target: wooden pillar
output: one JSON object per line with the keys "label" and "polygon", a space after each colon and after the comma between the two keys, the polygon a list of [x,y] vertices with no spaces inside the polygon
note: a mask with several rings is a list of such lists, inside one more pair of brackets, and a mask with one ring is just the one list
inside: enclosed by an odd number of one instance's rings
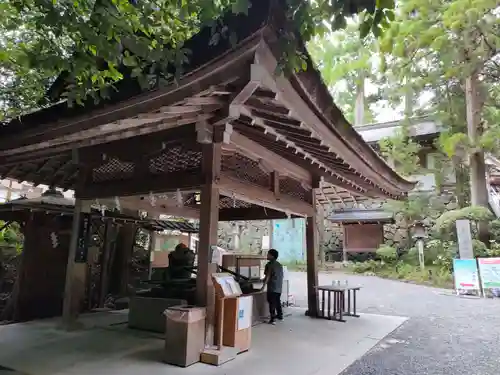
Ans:
{"label": "wooden pillar", "polygon": [[152,273],[154,256],[155,244],[155,240],[156,232],[154,231],[150,231],[149,243],[148,248],[149,252],[149,256],[148,279],[151,279]]}
{"label": "wooden pillar", "polygon": [[102,248],[102,254],[100,258],[101,273],[100,278],[99,304],[100,308],[104,307],[106,296],[108,292],[108,285],[110,265],[111,246],[110,245],[111,232],[112,232],[111,224],[109,220],[105,220],[104,225],[104,230]]}
{"label": "wooden pillar", "polygon": [[120,297],[125,297],[128,293],[128,289],[130,270],[130,266],[132,258],[135,241],[135,237],[137,229],[137,225],[130,223],[125,223],[119,227],[117,237],[116,239],[115,252],[114,256],[110,262],[111,270],[111,275],[109,287],[109,292]]}
{"label": "wooden pillar", "polygon": [[210,260],[211,246],[217,245],[217,238],[219,207],[219,189],[216,184],[216,182],[220,174],[221,164],[221,143],[210,143],[208,144],[203,144],[203,173],[205,178],[205,182],[201,190],[199,240],[197,255],[197,305],[207,307],[207,314],[206,341],[207,345],[212,345],[214,338],[215,310],[215,296],[211,279],[211,272],[214,268],[210,266],[211,258]]}
{"label": "wooden pillar", "polygon": [[[307,217],[306,222],[306,248],[307,270],[307,283],[308,305],[307,316],[316,317],[318,313],[318,294],[317,290],[318,282],[318,247],[319,249],[318,232],[317,215],[315,212],[313,216]],[[316,202],[315,189],[319,188],[319,180],[314,177],[311,192],[311,202],[313,202],[313,206],[316,211],[316,206],[314,202]]]}
{"label": "wooden pillar", "polygon": [[85,248],[88,244],[82,227],[83,217],[82,213],[89,212],[90,207],[84,207],[82,200],[76,198],[73,218],[71,240],[68,255],[68,261],[66,271],[66,280],[64,294],[62,322],[63,328],[69,330],[77,327],[77,320],[81,305],[85,292],[85,282],[87,265],[86,261],[82,261],[79,257],[78,251],[82,250],[85,251]]}

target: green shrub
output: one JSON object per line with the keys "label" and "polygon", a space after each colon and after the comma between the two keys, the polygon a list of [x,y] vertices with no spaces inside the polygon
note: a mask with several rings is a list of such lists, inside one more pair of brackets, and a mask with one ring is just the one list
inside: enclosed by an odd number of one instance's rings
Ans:
{"label": "green shrub", "polygon": [[398,256],[397,249],[391,246],[384,244],[377,249],[376,253],[379,258],[383,261],[387,263],[391,263],[395,262],[398,258]]}
{"label": "green shrub", "polygon": [[491,235],[491,238],[495,241],[500,241],[500,219],[495,219],[490,222],[489,227]]}
{"label": "green shrub", "polygon": [[399,262],[396,267],[397,275],[398,279],[409,279],[409,276],[414,273],[417,268],[413,265],[402,262]]}
{"label": "green shrub", "polygon": [[500,257],[500,242],[498,242],[494,240],[493,239],[490,243],[490,248],[488,249],[486,249],[486,256],[491,257]]}
{"label": "green shrub", "polygon": [[410,265],[417,266],[419,265],[419,261],[418,250],[416,247],[412,247],[400,257],[400,260],[405,263]]}
{"label": "green shrub", "polygon": [[364,262],[353,263],[350,268],[352,272],[362,274],[369,272],[376,273],[381,267],[381,263],[377,261],[373,260],[369,260]]}
{"label": "green shrub", "polygon": [[442,214],[436,221],[434,228],[436,231],[448,238],[455,238],[456,234],[455,225],[457,220],[466,219],[473,221],[471,222],[489,221],[493,219],[494,217],[490,210],[484,207],[480,206],[470,206],[455,210],[451,210]]}
{"label": "green shrub", "polygon": [[472,240],[473,252],[474,256],[479,257],[483,257],[488,256],[488,249],[486,245],[482,241],[475,239]]}

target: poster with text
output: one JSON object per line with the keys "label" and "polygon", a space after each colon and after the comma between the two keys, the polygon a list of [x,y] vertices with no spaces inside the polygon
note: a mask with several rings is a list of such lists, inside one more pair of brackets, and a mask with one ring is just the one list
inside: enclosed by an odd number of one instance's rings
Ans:
{"label": "poster with text", "polygon": [[500,288],[500,258],[479,258],[478,260],[479,264],[479,268],[483,289]]}
{"label": "poster with text", "polygon": [[454,259],[453,264],[455,284],[455,288],[458,290],[479,290],[479,277],[476,260],[474,259]]}
{"label": "poster with text", "polygon": [[253,302],[253,296],[243,296],[238,298],[238,311],[237,330],[247,329],[251,327],[252,322]]}

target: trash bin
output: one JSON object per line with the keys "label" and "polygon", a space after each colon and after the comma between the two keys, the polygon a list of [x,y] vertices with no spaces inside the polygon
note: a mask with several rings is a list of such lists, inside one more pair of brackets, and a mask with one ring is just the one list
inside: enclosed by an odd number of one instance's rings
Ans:
{"label": "trash bin", "polygon": [[200,353],[204,350],[205,342],[205,326],[206,308],[202,307],[188,306],[185,305],[181,306],[174,306],[167,308],[164,312],[166,319],[164,362],[182,367],[186,367],[200,361]]}

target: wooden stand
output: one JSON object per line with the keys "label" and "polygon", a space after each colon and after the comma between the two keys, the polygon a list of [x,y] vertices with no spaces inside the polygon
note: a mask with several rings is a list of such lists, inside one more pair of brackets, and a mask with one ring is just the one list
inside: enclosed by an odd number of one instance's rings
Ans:
{"label": "wooden stand", "polygon": [[[201,362],[218,366],[235,358],[238,353],[249,350],[250,344],[250,328],[241,330],[238,330],[239,298],[242,293],[238,283],[234,279],[232,275],[225,273],[212,274],[213,283],[217,300],[216,305],[217,318],[216,327],[216,346],[213,348],[206,348],[202,353],[200,358]],[[251,304],[249,313],[251,314]],[[247,299],[252,297],[243,297]]]}

